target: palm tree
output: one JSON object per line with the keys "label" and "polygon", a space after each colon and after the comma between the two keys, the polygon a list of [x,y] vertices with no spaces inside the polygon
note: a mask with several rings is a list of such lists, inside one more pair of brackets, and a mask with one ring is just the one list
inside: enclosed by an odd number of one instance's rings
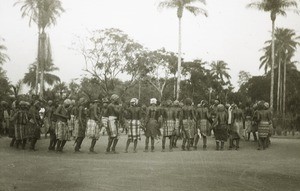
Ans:
{"label": "palm tree", "polygon": [[3,52],[7,50],[6,46],[2,44],[2,41],[4,41],[4,39],[0,37],[0,65],[2,65],[9,60],[9,58],[5,52]]}
{"label": "palm tree", "polygon": [[[229,65],[225,62],[221,60],[219,60],[217,61],[215,63],[215,61],[211,63],[211,75],[216,77],[216,78],[220,79],[220,82],[224,85],[229,83],[231,78],[232,77],[228,74],[228,70],[230,70],[227,66]],[[226,82],[224,79],[225,77],[227,80]]]}
{"label": "palm tree", "polygon": [[13,93],[16,99],[17,99],[19,94],[22,89],[23,84],[23,80],[19,80],[15,85],[11,85],[12,91],[13,89]]}
{"label": "palm tree", "polygon": [[286,75],[287,65],[293,65],[293,63],[291,60],[291,59],[296,51],[298,45],[300,45],[299,41],[300,39],[299,35],[297,38],[295,31],[290,29],[280,28],[275,31],[276,40],[278,41],[278,49],[277,51],[279,55],[282,55],[283,61],[283,95],[282,99],[283,103],[282,108],[283,115],[285,115],[285,111],[286,91]]}
{"label": "palm tree", "polygon": [[297,8],[297,2],[294,0],[261,0],[261,1],[248,4],[247,7],[251,8],[255,8],[266,12],[270,12],[270,15],[272,23],[272,39],[271,58],[271,80],[270,99],[270,108],[273,109],[273,100],[274,82],[274,73],[275,53],[275,46],[274,42],[275,38],[274,36],[275,22],[277,15],[287,16],[286,15],[286,11],[293,7]]}
{"label": "palm tree", "polygon": [[[295,64],[291,60],[295,53],[298,45],[299,45],[299,41],[300,37],[297,37],[295,31],[290,29],[282,28],[276,28],[274,34],[275,38],[274,42],[275,50],[275,59],[274,59],[276,64],[273,68],[277,68],[278,73],[277,96],[277,112],[285,113],[285,105],[286,73],[286,68],[292,69],[296,69]],[[265,42],[267,46],[263,48],[264,54],[261,58],[261,66],[265,66],[266,71],[271,65],[271,56],[270,52],[271,52],[272,41],[270,40]],[[282,65],[283,67],[283,73],[282,70]],[[280,102],[282,104],[282,108],[281,106]]]}
{"label": "palm tree", "polygon": [[159,3],[159,8],[167,8],[176,9],[177,11],[177,16],[179,20],[179,26],[178,45],[178,55],[177,78],[177,93],[176,98],[179,99],[180,90],[181,72],[181,20],[183,15],[183,11],[186,10],[190,12],[196,16],[202,14],[200,15],[205,15],[207,18],[207,11],[199,7],[195,6],[193,6],[194,3],[199,2],[205,4],[206,4],[206,1],[204,0],[163,0],[165,1]]}
{"label": "palm tree", "polygon": [[47,50],[47,46],[46,44],[47,36],[44,30],[48,27],[56,24],[56,18],[60,16],[60,14],[65,11],[62,7],[60,0],[18,0],[16,4],[22,4],[21,9],[22,13],[22,17],[29,16],[29,24],[30,26],[32,21],[37,24],[39,34],[38,47],[38,63],[36,67],[36,72],[35,93],[38,94],[38,79],[39,75],[38,74],[41,70],[41,91],[40,96],[42,99],[43,95],[44,70],[46,60]]}
{"label": "palm tree", "polygon": [[[35,62],[31,64],[30,63],[29,70],[25,75],[23,79],[23,83],[28,85],[31,89],[32,91],[36,86],[36,78],[37,62]],[[56,83],[60,82],[60,78],[57,76],[51,73],[51,72],[56,71],[59,69],[53,65],[55,64],[52,63],[45,66],[44,75],[44,80],[47,84],[51,86],[55,84]],[[38,75],[41,75],[39,71]],[[38,77],[37,79],[39,79]],[[42,91],[44,91],[43,89]]]}

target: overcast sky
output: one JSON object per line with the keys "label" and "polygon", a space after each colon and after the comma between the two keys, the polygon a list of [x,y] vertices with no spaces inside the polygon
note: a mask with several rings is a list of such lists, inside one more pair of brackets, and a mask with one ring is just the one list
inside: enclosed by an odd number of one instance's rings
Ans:
{"label": "overcast sky", "polygon": [[[63,81],[68,82],[72,79],[80,77],[83,73],[84,62],[83,57],[71,49],[72,42],[76,41],[76,36],[87,36],[89,31],[114,27],[122,30],[144,46],[154,50],[164,47],[169,51],[177,52],[178,43],[178,22],[176,10],[159,10],[157,6],[160,0],[62,0],[65,11],[57,21],[57,25],[48,30],[51,40],[54,62],[60,69],[58,74]],[[249,72],[253,75],[262,75],[264,70],[259,70],[259,58],[264,53],[259,50],[264,46],[265,41],[271,38],[271,23],[269,14],[252,9],[247,9],[246,5],[252,0],[207,0],[206,8],[209,14],[208,18],[201,16],[196,17],[188,12],[184,12],[182,23],[182,50],[185,60],[201,59],[209,62],[217,60],[223,60],[229,65],[232,82],[236,87],[238,78],[238,72],[242,70]],[[29,28],[29,18],[21,19],[20,6],[13,6],[15,0],[0,0],[0,36],[5,39],[5,44],[10,61],[3,66],[7,73],[8,78],[14,83],[23,77],[30,63],[34,62],[37,54],[37,41],[38,35],[37,28],[34,24]],[[300,36],[300,16],[289,11],[288,17],[277,17],[276,26],[294,29]],[[294,60],[300,61],[300,53],[298,49]]]}

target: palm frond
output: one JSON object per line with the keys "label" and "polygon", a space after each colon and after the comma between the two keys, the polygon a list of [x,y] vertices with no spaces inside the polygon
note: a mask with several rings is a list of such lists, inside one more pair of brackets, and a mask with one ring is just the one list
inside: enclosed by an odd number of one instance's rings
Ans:
{"label": "palm frond", "polygon": [[206,16],[207,17],[208,16],[208,12],[204,9],[198,7],[192,6],[185,6],[186,9],[190,12],[196,16],[201,14],[202,15]]}

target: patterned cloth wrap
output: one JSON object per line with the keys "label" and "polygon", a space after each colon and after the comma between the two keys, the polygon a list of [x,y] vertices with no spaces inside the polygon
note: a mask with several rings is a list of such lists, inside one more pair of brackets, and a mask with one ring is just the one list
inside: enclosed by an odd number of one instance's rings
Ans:
{"label": "patterned cloth wrap", "polygon": [[73,137],[78,138],[76,137],[81,137],[80,133],[79,130],[80,132],[79,120],[75,118],[74,120],[74,124]]}
{"label": "patterned cloth wrap", "polygon": [[108,119],[107,132],[110,138],[118,138],[119,135],[118,130],[117,117],[113,116],[109,116]]}
{"label": "patterned cloth wrap", "polygon": [[189,139],[194,138],[196,132],[195,129],[195,124],[194,120],[189,119],[185,119],[181,122],[183,123],[184,134],[184,138],[188,138]]}
{"label": "patterned cloth wrap", "polygon": [[102,127],[105,129],[109,128],[108,127],[108,117],[102,117],[101,122]]}
{"label": "patterned cloth wrap", "polygon": [[128,126],[128,139],[132,141],[135,140],[140,140],[140,128],[141,122],[138,120],[127,120]]}
{"label": "patterned cloth wrap", "polygon": [[237,122],[233,122],[235,123],[231,125],[230,130],[230,135],[232,139],[239,139],[243,137],[244,135],[243,122],[241,121],[235,121]]}
{"label": "patterned cloth wrap", "polygon": [[178,119],[175,120],[174,132],[173,132],[175,136],[178,136],[179,138],[180,134],[180,120]]}
{"label": "patterned cloth wrap", "polygon": [[166,137],[168,137],[174,135],[175,128],[176,122],[177,121],[171,120],[166,120],[163,125],[162,130],[162,135]]}
{"label": "patterned cloth wrap", "polygon": [[209,127],[208,124],[209,126],[208,121],[207,119],[201,119],[199,122],[199,126],[200,132],[202,136],[208,136]]}
{"label": "patterned cloth wrap", "polygon": [[96,121],[92,119],[88,119],[87,124],[86,132],[86,136],[91,139],[95,139],[98,140],[100,136],[100,130],[99,126]]}
{"label": "patterned cloth wrap", "polygon": [[28,136],[28,125],[17,124],[13,125],[15,126],[15,136],[16,140],[23,140],[27,138]]}
{"label": "patterned cloth wrap", "polygon": [[17,119],[13,124],[15,130],[14,131],[16,140],[23,140],[27,138],[28,138],[28,118],[26,114],[22,112],[19,112],[17,115]]}
{"label": "patterned cloth wrap", "polygon": [[226,142],[228,138],[227,125],[223,124],[218,124],[214,130],[215,140],[218,141],[222,141]]}
{"label": "patterned cloth wrap", "polygon": [[51,123],[48,117],[46,117],[42,120],[44,121],[43,124],[45,132],[43,133],[48,133],[50,130]]}
{"label": "patterned cloth wrap", "polygon": [[40,127],[31,120],[29,123],[29,127],[28,125],[29,129],[28,129],[29,131],[28,132],[29,138],[34,138],[39,139],[40,137]]}
{"label": "patterned cloth wrap", "polygon": [[245,125],[245,134],[253,132],[252,131],[251,129],[252,127],[251,117],[250,116],[246,116]]}
{"label": "patterned cloth wrap", "polygon": [[265,121],[261,121],[258,126],[258,134],[259,138],[264,138],[268,137],[268,136],[270,132],[270,126],[269,122]]}
{"label": "patterned cloth wrap", "polygon": [[70,120],[68,120],[69,131],[74,131],[75,125],[75,116],[73,115],[71,115]]}
{"label": "patterned cloth wrap", "polygon": [[58,121],[56,125],[55,130],[56,138],[61,141],[66,140],[70,139],[69,138],[69,132],[68,134],[69,130],[68,129],[69,127],[66,122]]}

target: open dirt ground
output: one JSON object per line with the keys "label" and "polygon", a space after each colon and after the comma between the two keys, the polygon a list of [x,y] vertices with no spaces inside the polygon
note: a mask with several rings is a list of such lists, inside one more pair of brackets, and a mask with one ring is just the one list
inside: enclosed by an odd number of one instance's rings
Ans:
{"label": "open dirt ground", "polygon": [[[187,190],[231,190],[300,190],[300,139],[272,138],[272,147],[264,151],[257,151],[255,142],[241,142],[241,149],[237,151],[215,151],[213,138],[208,138],[208,151],[182,151],[178,148],[171,152],[161,152],[161,143],[156,144],[155,153],[143,153],[144,139],[140,141],[138,147],[138,153],[133,153],[131,144],[129,153],[123,153],[127,136],[122,136],[117,146],[118,154],[105,154],[105,147],[107,143],[107,137],[103,136],[97,143],[95,149],[99,154],[89,154],[88,150],[90,142],[88,138],[84,140],[82,148],[83,153],[77,154],[73,153],[73,141],[67,142],[63,154],[47,151],[49,139],[42,138],[37,144],[38,151],[18,150],[8,146],[10,140],[5,137],[0,138],[0,191],[9,191],[13,190],[24,191],[69,191],[118,190],[124,191],[129,190],[160,190],[180,191]],[[200,147],[202,146],[200,139]]]}

